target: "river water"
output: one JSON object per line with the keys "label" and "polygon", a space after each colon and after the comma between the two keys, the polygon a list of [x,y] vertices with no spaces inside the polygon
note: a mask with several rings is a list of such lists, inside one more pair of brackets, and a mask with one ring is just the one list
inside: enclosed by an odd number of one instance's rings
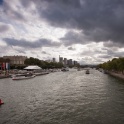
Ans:
{"label": "river water", "polygon": [[38,76],[32,79],[16,81],[14,81],[10,78],[6,79],[0,79],[0,98],[4,101],[4,105],[0,106],[0,124],[124,124],[124,81],[115,78],[105,74],[91,68],[89,75],[85,74],[85,70],[79,71],[73,69],[67,72],[58,72],[47,74],[49,75]]}

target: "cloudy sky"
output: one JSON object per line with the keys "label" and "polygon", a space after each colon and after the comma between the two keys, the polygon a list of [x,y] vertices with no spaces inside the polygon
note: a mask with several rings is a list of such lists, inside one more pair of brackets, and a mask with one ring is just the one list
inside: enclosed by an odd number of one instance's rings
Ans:
{"label": "cloudy sky", "polygon": [[102,63],[111,59],[114,57],[123,57],[124,55],[124,0],[0,0],[0,56],[11,55],[25,55],[25,56],[38,58],[43,60],[50,59],[54,57],[58,60],[59,55],[66,58],[76,60],[83,64],[95,64]]}

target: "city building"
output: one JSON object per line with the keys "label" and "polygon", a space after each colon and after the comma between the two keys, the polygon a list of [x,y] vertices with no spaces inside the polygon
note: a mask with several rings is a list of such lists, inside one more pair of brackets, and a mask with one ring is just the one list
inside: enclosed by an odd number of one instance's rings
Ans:
{"label": "city building", "polygon": [[64,65],[67,65],[67,58],[64,58]]}
{"label": "city building", "polygon": [[56,60],[57,59],[53,58],[53,62],[56,62]]}
{"label": "city building", "polygon": [[77,65],[79,63],[76,61],[74,61],[74,65]]}
{"label": "city building", "polygon": [[59,62],[63,64],[65,66],[78,66],[80,64],[78,62],[74,60],[74,61],[71,59],[68,60],[67,58],[62,59],[64,58],[59,56]]}
{"label": "city building", "polygon": [[59,55],[59,62],[63,64],[63,57],[60,57]]}
{"label": "city building", "polygon": [[18,56],[3,56],[3,59],[9,59],[10,60],[10,64],[15,65],[24,65],[24,61],[28,58],[25,56],[20,56],[16,55]]}
{"label": "city building", "polygon": [[69,66],[73,65],[72,60],[73,59],[69,59],[68,61],[67,59],[67,63]]}

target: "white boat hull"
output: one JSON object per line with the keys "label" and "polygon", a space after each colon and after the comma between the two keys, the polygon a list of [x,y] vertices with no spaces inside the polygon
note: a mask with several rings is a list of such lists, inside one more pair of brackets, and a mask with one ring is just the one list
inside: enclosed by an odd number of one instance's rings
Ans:
{"label": "white boat hull", "polygon": [[30,76],[24,76],[12,77],[12,80],[21,80],[33,78],[36,76],[34,75]]}

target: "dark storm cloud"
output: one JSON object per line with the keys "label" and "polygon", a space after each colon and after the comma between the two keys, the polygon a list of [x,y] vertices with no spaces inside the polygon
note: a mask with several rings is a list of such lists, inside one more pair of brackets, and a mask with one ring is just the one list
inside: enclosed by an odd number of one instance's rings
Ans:
{"label": "dark storm cloud", "polygon": [[83,39],[85,39],[83,35],[81,33],[73,32],[75,31],[70,31],[66,33],[64,37],[60,38],[60,40],[64,42],[62,43],[66,46],[70,46],[74,44],[85,44],[89,43],[85,40]]}
{"label": "dark storm cloud", "polygon": [[114,47],[118,47],[120,48],[124,47],[124,43],[121,43],[109,41],[107,43],[106,41],[103,45],[106,47],[112,47],[110,48]]}
{"label": "dark storm cloud", "polygon": [[8,44],[6,45],[13,46],[17,46],[25,48],[33,48],[48,47],[59,47],[61,44],[57,42],[52,42],[51,40],[45,39],[41,39],[37,40],[34,42],[30,42],[26,40],[22,39],[20,40],[9,38],[4,38],[3,40]]}
{"label": "dark storm cloud", "polygon": [[[123,44],[124,38],[124,34],[123,36],[124,30],[124,1],[122,0],[20,0],[20,2],[24,10],[28,9],[33,3],[36,9],[36,12],[38,12],[40,16],[42,21],[44,20],[50,24],[51,25],[57,27],[67,28],[71,29],[82,30],[82,32],[77,35],[81,35],[81,33],[85,35],[85,40],[88,41],[93,41],[98,42],[103,41],[107,42],[108,41],[112,41],[114,46],[115,44],[116,46],[115,42],[122,44]],[[8,0],[4,1],[0,0],[0,3],[3,9],[4,14],[5,14],[12,19],[22,22],[23,21],[27,21],[27,20],[20,8],[20,6],[16,5],[14,6],[18,9],[16,10],[15,10],[12,2]],[[62,40],[66,41],[65,45],[74,44],[77,42],[81,44],[85,44],[84,40],[81,41],[80,39],[75,39],[75,41],[72,40],[67,36],[69,33],[62,38]],[[74,38],[74,35],[71,36]]]}
{"label": "dark storm cloud", "polygon": [[[10,1],[6,1],[4,0],[3,2],[2,9],[3,7],[2,14],[6,15],[15,21],[21,21],[19,22],[24,21],[26,21],[27,20],[25,16],[23,15],[24,13],[23,14],[19,6],[15,5],[15,8],[11,6],[14,4]],[[17,10],[14,9],[17,8]]]}
{"label": "dark storm cloud", "polygon": [[22,0],[20,1],[23,6],[26,7],[30,7],[31,4],[33,0]]}
{"label": "dark storm cloud", "polygon": [[42,19],[46,20],[47,22],[53,26],[67,28],[73,28],[83,30],[83,32],[85,35],[89,40],[93,40],[97,42],[102,41],[106,41],[110,40],[114,42],[123,43],[124,39],[124,34],[123,36],[124,30],[124,5],[124,1],[122,0],[41,0],[41,3],[38,5],[37,6],[38,11]]}
{"label": "dark storm cloud", "polygon": [[3,0],[0,0],[0,5],[2,5],[3,4]]}
{"label": "dark storm cloud", "polygon": [[73,22],[73,21],[75,22],[75,20],[72,19],[74,18],[72,17],[76,16],[77,13],[75,13],[79,10],[77,9],[80,8],[80,4],[79,0],[51,0],[53,1],[47,0],[42,0],[41,2],[42,6],[43,6],[45,7],[41,7],[41,5],[39,6],[38,4],[37,6],[39,13],[41,16],[41,18],[43,18],[47,20],[51,25],[62,27],[67,27],[65,26],[69,27],[67,26],[71,27],[71,26]]}
{"label": "dark storm cloud", "polygon": [[8,25],[3,24],[1,25],[0,26],[0,33],[8,31],[10,28]]}

